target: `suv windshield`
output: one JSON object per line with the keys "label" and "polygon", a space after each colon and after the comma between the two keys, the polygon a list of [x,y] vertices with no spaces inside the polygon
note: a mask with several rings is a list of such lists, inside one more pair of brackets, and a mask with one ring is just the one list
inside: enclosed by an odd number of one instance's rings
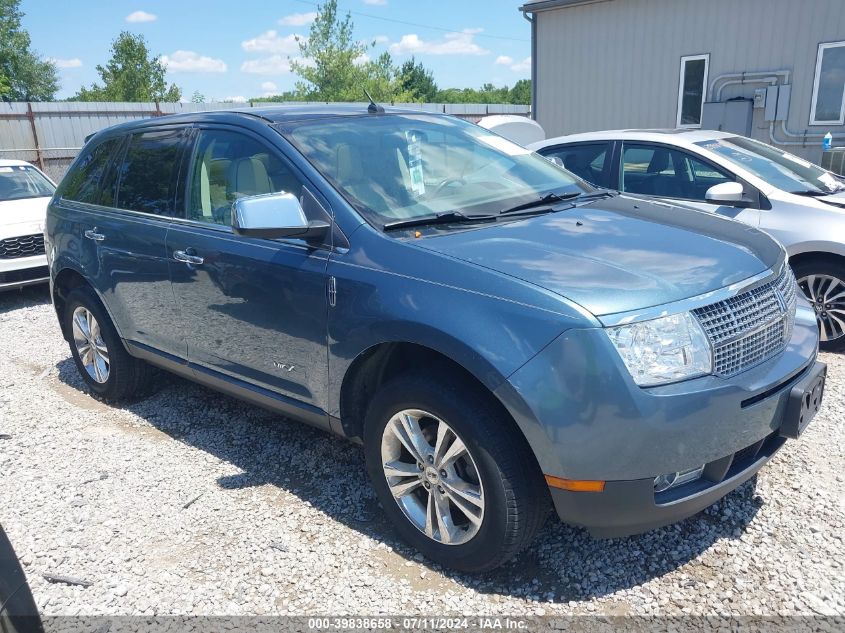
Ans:
{"label": "suv windshield", "polygon": [[829,194],[845,190],[845,184],[831,173],[803,159],[760,142],[744,137],[731,137],[695,143],[699,146],[716,153],[740,167],[746,169],[777,188],[791,193]]}
{"label": "suv windshield", "polygon": [[469,215],[496,214],[505,209],[536,200],[550,192],[575,195],[591,191],[591,187],[573,175],[534,153],[475,125],[450,117],[423,115],[390,114],[303,122],[280,130],[296,147],[344,196],[373,225],[381,227],[395,222],[456,211]]}
{"label": "suv windshield", "polygon": [[0,166],[0,201],[4,201],[40,197],[49,197],[53,195],[55,189],[54,185],[35,168],[27,165],[15,165],[13,166]]}

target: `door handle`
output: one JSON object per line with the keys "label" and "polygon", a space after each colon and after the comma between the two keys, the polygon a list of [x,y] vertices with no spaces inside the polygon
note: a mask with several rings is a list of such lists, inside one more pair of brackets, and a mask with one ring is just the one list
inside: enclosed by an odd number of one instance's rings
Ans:
{"label": "door handle", "polygon": [[173,253],[173,258],[177,261],[189,264],[200,265],[204,263],[204,258],[200,256],[194,255],[182,250],[178,250]]}
{"label": "door handle", "polygon": [[98,233],[96,227],[95,228],[84,231],[84,237],[92,240],[98,242],[105,240],[105,235]]}

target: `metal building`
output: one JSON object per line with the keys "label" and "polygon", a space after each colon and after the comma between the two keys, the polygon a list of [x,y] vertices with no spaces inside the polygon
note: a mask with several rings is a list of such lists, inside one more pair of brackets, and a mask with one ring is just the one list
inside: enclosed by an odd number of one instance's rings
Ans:
{"label": "metal building", "polygon": [[605,129],[695,127],[727,130],[751,136],[817,162],[821,160],[823,135],[831,131],[834,145],[845,145],[845,0],[526,0],[520,8],[532,24],[533,114],[549,136]]}

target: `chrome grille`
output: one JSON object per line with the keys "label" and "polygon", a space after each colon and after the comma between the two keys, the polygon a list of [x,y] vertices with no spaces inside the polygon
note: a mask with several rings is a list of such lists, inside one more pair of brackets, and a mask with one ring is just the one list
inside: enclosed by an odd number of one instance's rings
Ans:
{"label": "chrome grille", "polygon": [[34,256],[45,253],[44,239],[42,234],[31,235],[9,238],[0,241],[0,259],[9,259]]}
{"label": "chrome grille", "polygon": [[725,300],[694,310],[694,314],[701,324],[711,343],[714,353],[714,373],[721,376],[731,376],[763,362],[782,351],[791,337],[796,310],[797,286],[793,272],[786,264],[775,280]]}

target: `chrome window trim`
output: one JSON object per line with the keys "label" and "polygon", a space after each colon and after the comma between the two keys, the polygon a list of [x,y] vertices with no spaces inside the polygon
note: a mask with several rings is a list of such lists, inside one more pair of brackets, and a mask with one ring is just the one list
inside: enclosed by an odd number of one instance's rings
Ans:
{"label": "chrome window trim", "polygon": [[[165,223],[169,225],[179,225],[174,229],[195,227],[218,232],[225,236],[230,236],[229,241],[239,242],[245,239],[253,240],[257,238],[242,238],[236,235],[232,227],[220,224],[193,220],[185,218],[154,214],[69,200],[62,198],[60,202],[74,206],[79,210],[88,213],[105,213],[126,216],[131,220],[151,220]],[[295,242],[293,237],[274,240],[265,240],[281,246],[289,246],[312,251],[319,250],[337,252],[345,252],[343,248],[325,245],[318,248],[301,245]],[[255,243],[254,245],[263,248],[277,250],[273,246]]]}
{"label": "chrome window trim", "polygon": [[658,318],[691,311],[730,298],[776,279],[784,265],[788,265],[785,254],[773,268],[725,287],[699,295],[675,302],[624,312],[595,316],[604,327],[610,327],[652,320]]}

